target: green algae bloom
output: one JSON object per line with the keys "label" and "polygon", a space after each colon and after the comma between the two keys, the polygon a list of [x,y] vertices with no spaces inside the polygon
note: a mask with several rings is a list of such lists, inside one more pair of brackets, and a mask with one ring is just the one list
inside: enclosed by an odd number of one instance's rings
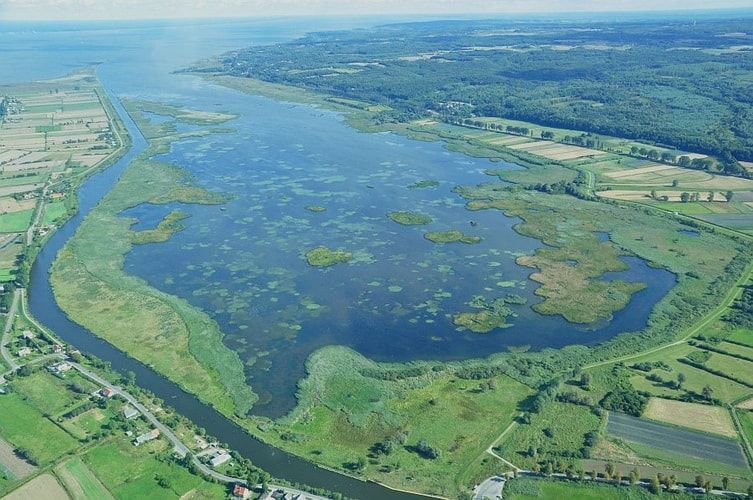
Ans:
{"label": "green algae bloom", "polygon": [[304,208],[307,210],[314,213],[318,213],[325,212],[327,208],[319,205],[308,205]]}

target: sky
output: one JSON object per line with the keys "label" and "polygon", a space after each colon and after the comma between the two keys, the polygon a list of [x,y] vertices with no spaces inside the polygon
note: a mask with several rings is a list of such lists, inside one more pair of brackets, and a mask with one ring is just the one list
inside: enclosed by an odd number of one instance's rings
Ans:
{"label": "sky", "polygon": [[234,17],[262,17],[288,15],[312,15],[425,14],[494,14],[540,12],[681,10],[713,8],[730,8],[753,7],[753,0],[512,0],[0,0],[0,20],[79,19],[128,19]]}

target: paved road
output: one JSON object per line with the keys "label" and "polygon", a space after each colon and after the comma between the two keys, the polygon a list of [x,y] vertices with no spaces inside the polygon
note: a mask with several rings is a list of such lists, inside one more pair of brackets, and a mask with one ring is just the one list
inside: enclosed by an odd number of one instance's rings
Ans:
{"label": "paved road", "polygon": [[[108,381],[90,370],[75,362],[70,362],[71,366],[86,377],[104,387],[108,388],[123,398],[140,412],[164,436],[173,444],[175,451],[179,456],[184,457],[190,453],[190,449],[178,438],[170,428],[161,422],[142,404],[133,396],[122,388],[112,384]],[[228,483],[237,483],[246,484],[245,480],[228,476],[220,473],[214,470],[199,460],[196,456],[192,456],[192,461],[203,473],[220,481]]]}
{"label": "paved road", "polygon": [[476,500],[482,500],[486,499],[495,500],[502,497],[502,493],[505,483],[505,479],[500,476],[494,476],[489,478],[479,485],[476,490],[473,499]]}
{"label": "paved road", "polygon": [[21,294],[20,290],[15,289],[11,305],[6,317],[6,321],[0,341],[0,353],[4,361],[9,367],[11,372],[16,370],[20,367],[14,360],[7,349],[8,338],[12,328],[17,311]]}

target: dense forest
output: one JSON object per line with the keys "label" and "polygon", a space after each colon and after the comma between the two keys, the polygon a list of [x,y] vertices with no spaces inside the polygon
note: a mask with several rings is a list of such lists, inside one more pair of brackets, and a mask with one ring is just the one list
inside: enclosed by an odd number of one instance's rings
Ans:
{"label": "dense forest", "polygon": [[223,55],[216,66],[207,69],[240,76],[305,87],[341,97],[388,105],[393,109],[383,118],[402,121],[436,114],[454,119],[475,116],[497,116],[535,122],[540,124],[639,139],[718,156],[722,161],[753,160],[753,27],[744,20],[664,20],[652,22],[527,23],[507,21],[451,21],[399,24],[351,31],[314,33],[291,43],[254,47]]}

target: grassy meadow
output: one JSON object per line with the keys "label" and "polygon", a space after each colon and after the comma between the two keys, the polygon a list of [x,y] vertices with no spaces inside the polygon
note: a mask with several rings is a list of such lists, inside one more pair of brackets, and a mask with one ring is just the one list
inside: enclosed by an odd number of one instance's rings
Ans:
{"label": "grassy meadow", "polygon": [[[169,149],[170,143],[199,131],[182,135],[168,135],[152,139],[149,148],[133,161],[116,186],[87,217],[54,264],[51,280],[61,307],[75,320],[141,361],[151,366],[194,394],[229,413],[245,414],[256,398],[246,384],[240,361],[236,355],[222,344],[221,335],[215,322],[180,298],[163,293],[149,286],[145,281],[122,272],[123,261],[132,244],[163,238],[177,229],[182,214],[170,213],[155,230],[138,232],[129,230],[132,220],[118,216],[123,210],[144,203],[218,203],[223,200],[220,196],[186,184],[186,174],[179,167],[152,160],[153,156]],[[129,110],[135,116],[141,116],[137,105]]]}

